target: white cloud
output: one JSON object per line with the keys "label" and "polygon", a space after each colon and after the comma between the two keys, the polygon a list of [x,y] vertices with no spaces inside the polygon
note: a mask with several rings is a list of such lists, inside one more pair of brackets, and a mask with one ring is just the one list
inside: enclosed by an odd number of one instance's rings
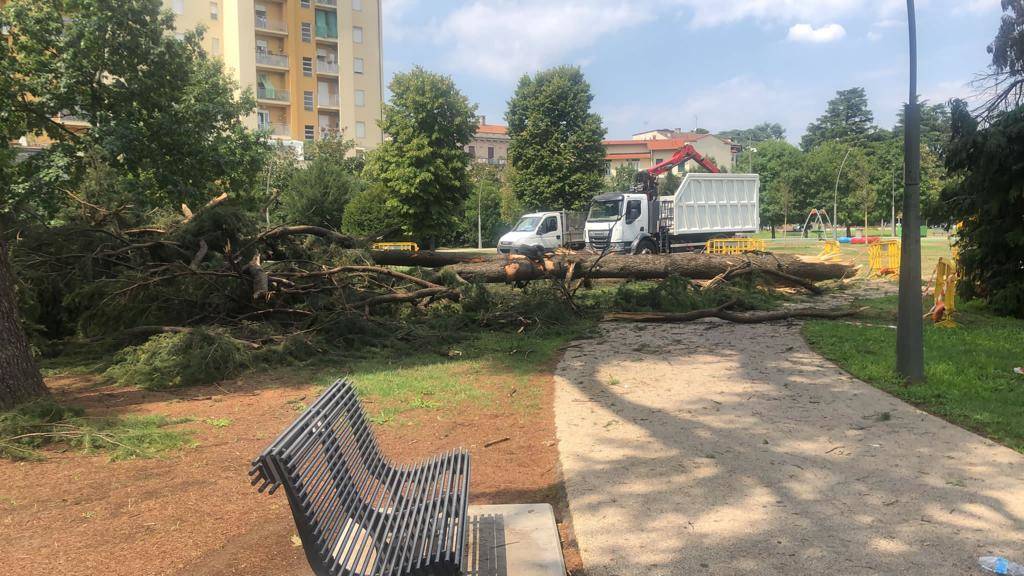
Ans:
{"label": "white cloud", "polygon": [[592,46],[604,35],[641,24],[653,18],[653,13],[640,8],[640,2],[622,2],[611,0],[573,0],[558,2],[535,0],[517,2],[509,0],[478,1],[449,13],[442,24],[438,41],[450,47],[448,58],[453,67],[499,80],[510,80],[520,75],[563,61],[578,50]]}
{"label": "white cloud", "polygon": [[789,28],[787,39],[794,42],[821,43],[832,42],[843,38],[846,34],[845,28],[841,25],[835,23],[829,24],[816,28],[808,24],[800,23],[802,24],[796,24]]}
{"label": "white cloud", "polygon": [[747,76],[736,76],[725,81],[688,91],[684,97],[656,104],[602,105],[598,110],[609,129],[609,138],[626,137],[640,130],[651,128],[676,127],[692,128],[695,115],[701,126],[714,132],[752,126],[765,121],[779,122],[785,127],[789,141],[797,141],[808,123],[813,120],[823,106],[820,94],[812,94],[796,89],[789,83],[780,81],[767,82]]}
{"label": "white cloud", "polygon": [[388,41],[401,40],[407,36],[411,30],[404,23],[404,17],[418,4],[418,0],[381,0],[382,33]]}
{"label": "white cloud", "polygon": [[1001,5],[1000,0],[965,0],[960,3],[954,11],[954,13],[982,13],[1001,9]]}

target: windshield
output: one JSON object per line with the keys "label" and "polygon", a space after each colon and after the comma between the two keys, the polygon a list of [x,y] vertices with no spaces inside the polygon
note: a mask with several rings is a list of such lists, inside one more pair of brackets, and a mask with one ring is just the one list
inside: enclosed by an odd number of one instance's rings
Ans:
{"label": "windshield", "polygon": [[519,232],[527,232],[534,231],[537,227],[542,217],[532,216],[529,216],[521,218],[512,231]]}
{"label": "windshield", "polygon": [[588,217],[588,221],[595,222],[600,222],[613,221],[618,219],[621,211],[621,199],[617,200],[595,201],[592,203]]}

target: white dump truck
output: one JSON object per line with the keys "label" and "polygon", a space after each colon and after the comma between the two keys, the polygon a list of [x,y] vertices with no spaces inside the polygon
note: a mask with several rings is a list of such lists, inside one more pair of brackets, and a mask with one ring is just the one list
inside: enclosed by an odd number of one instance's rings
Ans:
{"label": "white dump truck", "polygon": [[559,211],[555,212],[536,212],[523,215],[511,231],[502,236],[499,240],[497,247],[499,253],[507,254],[515,252],[522,252],[525,248],[534,253],[539,249],[541,253],[561,247],[577,250],[585,247],[586,239],[584,228],[587,216],[581,212]]}
{"label": "white dump truck", "polygon": [[733,237],[739,234],[753,234],[759,230],[759,178],[757,174],[688,173],[673,196],[657,196],[656,186],[636,186],[628,192],[602,194],[593,199],[585,227],[588,248],[598,251],[608,250],[621,253],[643,254],[689,250],[702,246],[708,239]]}

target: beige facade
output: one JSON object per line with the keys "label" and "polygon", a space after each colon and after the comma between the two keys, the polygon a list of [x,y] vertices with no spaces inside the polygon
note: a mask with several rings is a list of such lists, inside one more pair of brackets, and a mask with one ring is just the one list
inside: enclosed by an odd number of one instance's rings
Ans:
{"label": "beige facade", "polygon": [[244,89],[251,89],[257,98],[257,112],[244,120],[248,126],[268,131],[274,139],[306,141],[341,132],[361,149],[372,149],[383,140],[378,124],[383,102],[380,0],[163,0],[165,7],[175,14],[179,34],[201,25],[205,27],[204,46],[210,54],[223,58],[226,69]]}
{"label": "beige facade", "polygon": [[474,162],[496,165],[505,165],[507,161],[508,147],[510,139],[506,125],[486,124],[486,117],[480,116],[476,133],[466,148],[467,153],[471,156]]}
{"label": "beige facade", "polygon": [[[734,166],[734,146],[729,142],[712,135],[681,132],[670,130],[654,130],[636,134],[630,140],[604,140],[604,144],[609,174],[626,164],[636,170],[644,170],[670,158],[678,150],[689,144],[704,157],[712,159],[718,166],[732,173]],[[697,162],[690,161],[681,166],[674,167],[673,172],[680,175],[697,168]]]}

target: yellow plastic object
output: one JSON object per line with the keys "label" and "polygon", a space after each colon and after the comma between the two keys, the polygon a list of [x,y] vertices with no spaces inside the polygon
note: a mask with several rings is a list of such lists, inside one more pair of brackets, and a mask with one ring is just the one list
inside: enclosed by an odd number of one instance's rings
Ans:
{"label": "yellow plastic object", "polygon": [[705,252],[713,254],[739,254],[744,252],[757,251],[766,251],[766,244],[763,239],[743,238],[726,238],[724,239],[712,239],[707,241],[705,247]]}
{"label": "yellow plastic object", "polygon": [[950,327],[958,326],[953,317],[955,310],[955,297],[958,280],[958,275],[955,262],[948,261],[941,257],[937,262],[934,276],[935,280],[934,289],[934,304],[927,315],[931,317],[937,326]]}
{"label": "yellow plastic object", "polygon": [[377,250],[411,251],[418,251],[419,249],[418,245],[414,242],[378,242],[372,244],[372,249]]}
{"label": "yellow plastic object", "polygon": [[823,259],[831,259],[841,255],[840,243],[836,240],[827,240],[818,256]]}
{"label": "yellow plastic object", "polygon": [[887,276],[898,276],[900,267],[900,260],[901,242],[898,240],[885,240],[870,245],[868,250],[869,260],[870,276],[874,277]]}

